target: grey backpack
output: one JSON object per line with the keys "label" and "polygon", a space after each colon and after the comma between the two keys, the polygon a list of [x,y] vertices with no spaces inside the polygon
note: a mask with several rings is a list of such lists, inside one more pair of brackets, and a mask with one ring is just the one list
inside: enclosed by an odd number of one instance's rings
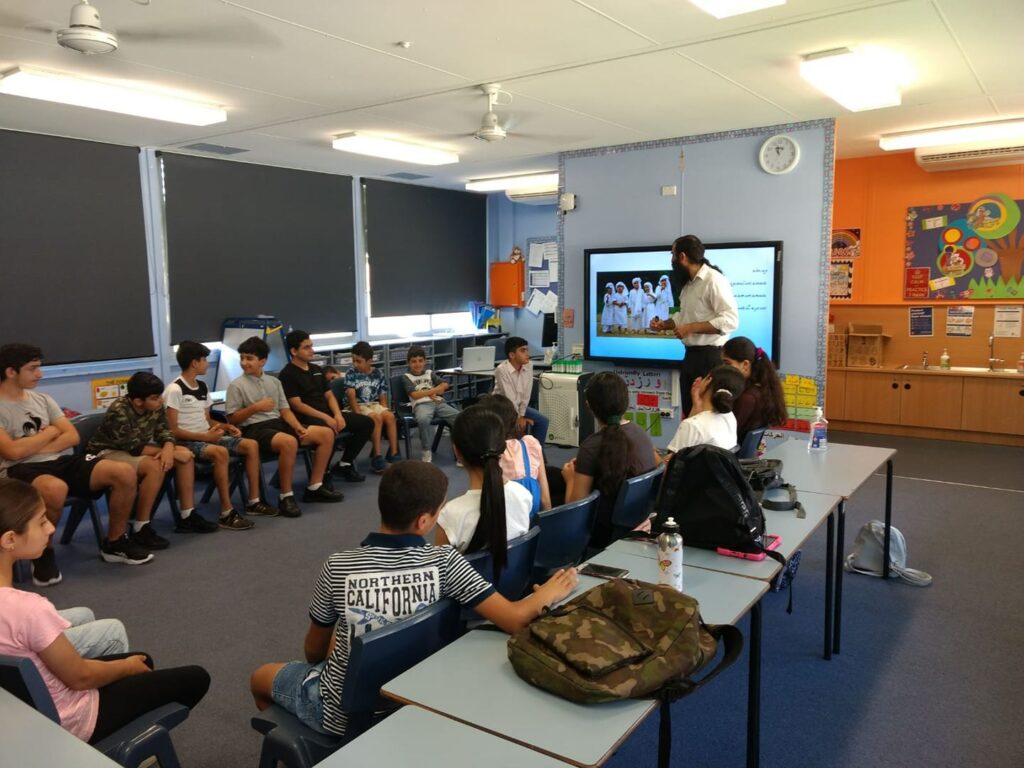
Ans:
{"label": "grey backpack", "polygon": [[[884,522],[877,520],[872,520],[864,525],[858,533],[854,543],[853,552],[845,559],[845,570],[881,578],[883,573],[884,531]],[[932,580],[932,576],[925,572],[907,567],[907,545],[904,535],[896,528],[892,526],[890,541],[890,572],[907,583],[917,586],[928,586]]]}

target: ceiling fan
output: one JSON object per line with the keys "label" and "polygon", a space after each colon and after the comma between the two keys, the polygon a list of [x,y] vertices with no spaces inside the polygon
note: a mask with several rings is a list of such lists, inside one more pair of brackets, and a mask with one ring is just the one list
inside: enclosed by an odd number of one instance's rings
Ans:
{"label": "ceiling fan", "polygon": [[[486,95],[488,102],[488,109],[482,118],[480,128],[472,135],[477,139],[489,142],[503,141],[508,135],[507,129],[501,125],[498,114],[494,110],[494,106],[508,106],[512,100],[511,94],[500,89],[500,83],[488,83],[481,86],[481,91]],[[499,98],[502,94],[508,97],[508,101],[503,103],[499,102]]]}
{"label": "ceiling fan", "polygon": [[[64,27],[44,23],[8,12],[0,12],[0,25],[22,31],[53,35],[62,47],[87,55],[109,54],[117,50],[121,41],[141,42],[166,41],[177,43],[199,43],[221,45],[279,45],[278,38],[248,18],[241,15],[227,23],[211,24],[207,20],[185,24],[155,23],[150,30],[119,27],[116,31],[102,26],[98,7],[87,0],[80,0],[71,7],[68,25]],[[130,0],[137,5],[150,6],[152,0]]]}

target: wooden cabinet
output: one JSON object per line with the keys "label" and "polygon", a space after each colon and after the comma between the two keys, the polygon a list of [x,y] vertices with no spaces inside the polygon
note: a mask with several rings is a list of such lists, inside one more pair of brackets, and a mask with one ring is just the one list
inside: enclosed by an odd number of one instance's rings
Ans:
{"label": "wooden cabinet", "polygon": [[845,418],[845,398],[847,373],[843,371],[828,371],[825,387],[825,415],[828,420],[841,420]]}
{"label": "wooden cabinet", "polygon": [[1024,435],[1024,381],[975,378],[965,378],[963,382],[963,391],[961,415],[961,429],[966,430],[1001,434]]}
{"label": "wooden cabinet", "polygon": [[900,381],[900,413],[899,424],[907,426],[915,426],[945,429],[960,429],[964,382],[963,378],[955,376],[944,376],[902,374],[898,377]]}
{"label": "wooden cabinet", "polygon": [[847,371],[845,386],[845,411],[842,419],[867,423],[925,427],[960,430],[963,381],[961,377],[920,375],[891,372],[879,372],[875,373]]}
{"label": "wooden cabinet", "polygon": [[846,371],[846,376],[844,401],[845,405],[844,420],[880,424],[900,424],[900,377],[894,373]]}

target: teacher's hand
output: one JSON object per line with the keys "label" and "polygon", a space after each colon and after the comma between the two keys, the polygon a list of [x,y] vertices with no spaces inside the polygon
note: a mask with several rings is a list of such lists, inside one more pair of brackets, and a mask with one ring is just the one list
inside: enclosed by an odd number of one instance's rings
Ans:
{"label": "teacher's hand", "polygon": [[682,324],[673,328],[676,336],[681,340],[687,337],[692,333],[690,324]]}

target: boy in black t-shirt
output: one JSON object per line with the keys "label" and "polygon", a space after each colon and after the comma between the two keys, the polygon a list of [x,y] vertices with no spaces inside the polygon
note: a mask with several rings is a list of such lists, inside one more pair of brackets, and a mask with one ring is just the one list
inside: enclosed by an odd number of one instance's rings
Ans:
{"label": "boy in black t-shirt", "polygon": [[293,330],[285,337],[291,360],[278,374],[290,407],[300,422],[306,426],[317,425],[330,427],[337,436],[345,437],[343,456],[333,470],[333,474],[348,482],[361,482],[366,479],[355,467],[355,460],[372,435],[373,421],[370,417],[351,412],[343,415],[337,400],[331,391],[322,368],[311,362],[314,356],[313,344],[307,332],[300,330]]}

